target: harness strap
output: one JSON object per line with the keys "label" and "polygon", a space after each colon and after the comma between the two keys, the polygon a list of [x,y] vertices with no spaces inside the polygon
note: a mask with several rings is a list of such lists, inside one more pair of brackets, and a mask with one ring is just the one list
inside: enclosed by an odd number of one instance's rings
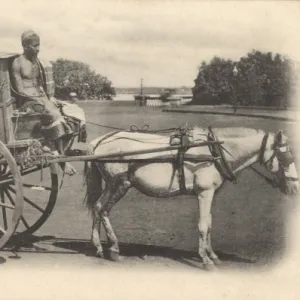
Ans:
{"label": "harness strap", "polygon": [[181,193],[185,193],[186,191],[185,179],[184,168],[184,155],[187,149],[183,148],[179,148],[177,156],[177,162],[176,160],[178,170],[179,184],[180,189]]}
{"label": "harness strap", "polygon": [[[212,155],[215,159],[216,166],[219,171],[223,177],[232,182],[237,183],[237,179],[230,165],[226,159],[223,151],[224,147],[221,147],[221,145],[217,143],[218,144],[213,144],[209,145],[210,150],[212,154]],[[218,139],[214,133],[210,125],[208,128],[209,131],[208,138],[209,141],[218,141]]]}
{"label": "harness strap", "polygon": [[172,142],[172,138],[179,138],[180,142],[180,147],[178,148],[177,161],[176,161],[178,173],[180,191],[184,194],[187,190],[186,189],[185,180],[184,165],[185,155],[189,147],[190,142],[189,137],[189,129],[186,127],[179,127],[175,133],[173,137],[172,135],[170,139],[170,145]]}
{"label": "harness strap", "polygon": [[[212,155],[211,159],[215,163],[216,167],[222,176],[226,179],[232,182],[236,183],[237,179],[231,167],[225,157],[223,149],[227,150],[218,143],[214,144],[207,144],[210,150]],[[175,162],[178,171],[179,185],[181,193],[186,193],[185,177],[184,170],[184,166],[185,154],[188,149],[189,141],[187,135],[183,131],[179,135],[175,136],[180,139],[180,146],[178,150],[177,158]],[[214,133],[211,127],[209,127],[209,132],[207,137],[209,141],[218,141],[218,139]]]}
{"label": "harness strap", "polygon": [[93,150],[94,151],[100,144],[101,143],[105,140],[116,134],[120,132],[121,131],[115,131],[113,132],[112,132],[106,135],[99,140],[94,147]]}

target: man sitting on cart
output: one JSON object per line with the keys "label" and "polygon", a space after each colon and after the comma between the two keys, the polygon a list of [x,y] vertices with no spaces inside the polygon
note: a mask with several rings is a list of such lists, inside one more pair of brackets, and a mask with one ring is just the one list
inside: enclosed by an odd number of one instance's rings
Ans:
{"label": "man sitting on cart", "polygon": [[[44,89],[45,85],[44,78],[42,74],[42,68],[37,56],[39,51],[40,39],[36,33],[30,30],[23,33],[21,39],[24,52],[13,61],[12,68],[12,75],[14,86],[20,102],[18,109],[23,112],[36,112],[41,113],[41,126],[42,134],[49,143],[51,150],[55,151],[62,155],[67,154],[74,140],[75,135],[79,135],[79,142],[86,142],[85,117],[83,110],[78,105],[73,105],[69,107],[67,102],[59,101],[53,97],[49,97]],[[75,169],[69,162],[61,165],[65,173],[71,175],[76,173]]]}

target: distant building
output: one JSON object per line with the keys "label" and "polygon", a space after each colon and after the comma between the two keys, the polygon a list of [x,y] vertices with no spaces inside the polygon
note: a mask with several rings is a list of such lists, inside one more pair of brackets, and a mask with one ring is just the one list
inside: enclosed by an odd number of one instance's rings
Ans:
{"label": "distant building", "polygon": [[143,94],[139,93],[134,95],[135,100],[140,102],[140,105],[153,106],[157,106],[173,104],[180,105],[189,103],[192,99],[192,88],[187,87],[171,88],[151,88],[143,88]]}

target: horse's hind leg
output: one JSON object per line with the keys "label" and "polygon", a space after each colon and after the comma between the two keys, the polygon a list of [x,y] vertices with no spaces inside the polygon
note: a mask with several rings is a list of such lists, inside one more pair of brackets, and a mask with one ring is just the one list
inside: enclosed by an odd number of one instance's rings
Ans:
{"label": "horse's hind leg", "polygon": [[106,185],[102,195],[101,196],[94,205],[94,209],[93,210],[92,209],[93,215],[92,238],[91,236],[92,243],[96,248],[97,249],[96,256],[102,258],[103,258],[103,249],[101,243],[101,220],[100,216],[102,208],[102,203],[103,203],[107,202],[109,195],[109,189],[107,185]]}
{"label": "horse's hind leg", "polygon": [[96,248],[96,256],[102,258],[104,257],[103,250],[101,243],[101,236],[100,238],[101,230],[101,221],[98,216],[93,218],[92,235],[92,243]]}
{"label": "horse's hind leg", "polygon": [[119,178],[115,181],[114,181],[111,187],[110,191],[110,195],[108,200],[104,205],[100,213],[102,222],[104,226],[107,236],[108,240],[110,243],[109,254],[111,259],[115,261],[119,259],[119,248],[118,241],[108,216],[111,209],[127,192],[130,187],[130,182],[125,179],[121,178]]}

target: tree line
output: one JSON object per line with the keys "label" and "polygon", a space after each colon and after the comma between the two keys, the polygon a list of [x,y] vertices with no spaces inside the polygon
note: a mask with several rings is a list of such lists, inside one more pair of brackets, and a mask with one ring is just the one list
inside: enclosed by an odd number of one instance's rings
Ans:
{"label": "tree line", "polygon": [[115,94],[115,90],[112,85],[111,81],[107,79],[107,77],[101,75],[92,70],[89,65],[78,61],[70,60],[60,58],[55,61],[51,62],[53,68],[53,72],[55,84],[55,97],[61,99],[68,99],[70,92],[75,92],[80,100],[86,99],[105,100],[111,100]]}
{"label": "tree line", "polygon": [[[208,63],[203,61],[200,66],[193,90],[193,99],[191,104],[206,104],[215,105],[222,104],[260,106],[286,107],[290,106],[290,97],[297,85],[297,78],[293,62],[288,58],[276,53],[267,52],[265,53],[257,50],[253,50],[236,61],[216,56]],[[70,92],[75,92],[79,99],[111,100],[116,93],[111,81],[106,77],[99,74],[90,68],[90,66],[82,62],[60,58],[52,62],[55,83],[56,87],[55,92],[55,96],[60,99],[68,99]]]}
{"label": "tree line", "polygon": [[226,104],[250,106],[270,106],[287,108],[290,104],[290,96],[294,89],[296,80],[292,71],[293,64],[291,60],[278,54],[273,54],[270,52],[265,53],[256,50],[252,50],[237,61],[234,61],[215,56],[208,64],[204,60],[200,66],[193,90],[193,100],[191,104],[209,104],[213,105],[220,104]]}

